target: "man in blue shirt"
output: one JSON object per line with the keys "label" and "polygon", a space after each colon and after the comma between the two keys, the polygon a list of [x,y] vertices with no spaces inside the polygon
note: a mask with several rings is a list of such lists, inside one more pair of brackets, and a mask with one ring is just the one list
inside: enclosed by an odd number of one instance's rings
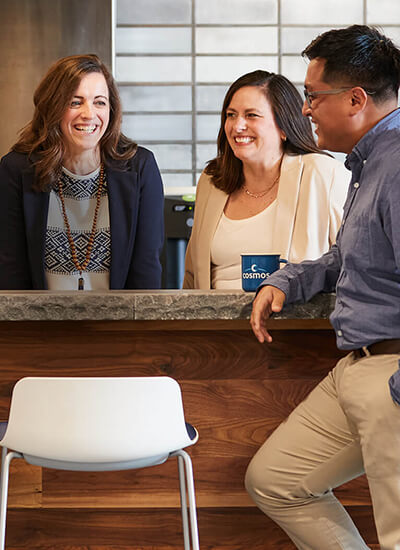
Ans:
{"label": "man in blue shirt", "polygon": [[389,39],[372,27],[354,25],[349,28],[329,31],[316,38],[302,53],[310,60],[306,76],[303,115],[312,117],[320,148],[347,153],[346,166],[351,172],[351,179],[341,227],[334,246],[318,260],[289,265],[273,275],[260,288],[254,302],[251,322],[254,333],[260,342],[272,342],[265,323],[271,313],[280,311],[284,304],[300,300],[306,301],[320,291],[336,292],[336,304],[331,320],[336,333],[338,348],[350,351],[262,446],[253,459],[246,474],[246,487],[258,506],[284,529],[300,550],[364,550],[368,548],[346,511],[334,496],[332,489],[365,472],[368,478],[381,550],[400,550],[400,406],[400,373],[399,369],[400,347],[400,115],[397,98],[400,79],[400,52]]}

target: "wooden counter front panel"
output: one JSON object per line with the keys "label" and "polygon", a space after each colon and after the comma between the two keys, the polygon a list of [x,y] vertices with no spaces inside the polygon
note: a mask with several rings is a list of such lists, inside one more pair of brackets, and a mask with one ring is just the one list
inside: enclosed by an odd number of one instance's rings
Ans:
{"label": "wooden counter front panel", "polygon": [[[0,342],[0,420],[6,419],[12,387],[22,376],[135,376],[170,375],[181,383],[187,420],[198,427],[201,440],[189,450],[193,459],[202,548],[261,549],[288,550],[294,548],[281,531],[253,506],[243,487],[243,479],[248,462],[263,441],[334,365],[339,356],[332,332],[327,330],[273,331],[273,345],[260,345],[249,330],[181,330],[158,330],[138,330],[124,323],[118,331],[118,323],[33,323],[1,323]],[[36,468],[15,460],[10,477],[10,522],[8,530],[8,548],[64,548],[68,550],[164,549],[181,547],[177,469],[175,461],[157,467],[136,471],[101,473],[68,472]],[[368,543],[376,543],[367,486],[364,479],[358,479],[337,490],[336,494],[351,508]],[[21,540],[21,524],[31,544],[25,546]],[[159,529],[166,521],[165,535],[160,535]],[[265,544],[265,535],[271,543]]]}

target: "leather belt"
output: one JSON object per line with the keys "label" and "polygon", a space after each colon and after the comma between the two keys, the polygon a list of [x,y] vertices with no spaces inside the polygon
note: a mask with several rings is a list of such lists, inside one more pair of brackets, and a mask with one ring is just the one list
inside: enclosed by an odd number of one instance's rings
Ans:
{"label": "leather belt", "polygon": [[363,348],[359,348],[353,351],[356,358],[360,358],[364,357],[368,355],[364,349],[368,350],[371,355],[388,354],[400,354],[400,339],[392,339],[388,340],[383,340],[370,345]]}

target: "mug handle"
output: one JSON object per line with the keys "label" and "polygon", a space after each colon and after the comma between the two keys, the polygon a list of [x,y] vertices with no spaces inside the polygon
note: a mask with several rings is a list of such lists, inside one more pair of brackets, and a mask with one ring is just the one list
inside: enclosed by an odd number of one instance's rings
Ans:
{"label": "mug handle", "polygon": [[280,259],[279,262],[282,263],[288,263],[288,260],[284,259]]}

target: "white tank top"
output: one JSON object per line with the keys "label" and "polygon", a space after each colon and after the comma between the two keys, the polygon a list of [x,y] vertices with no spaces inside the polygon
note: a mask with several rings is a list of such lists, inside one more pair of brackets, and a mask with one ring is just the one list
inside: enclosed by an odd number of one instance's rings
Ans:
{"label": "white tank top", "polygon": [[232,220],[223,213],[219,222],[211,244],[211,262],[212,288],[219,289],[241,289],[241,253],[277,253],[273,250],[272,235],[275,221],[277,206],[276,200],[265,209],[256,215],[249,218],[238,220]]}

